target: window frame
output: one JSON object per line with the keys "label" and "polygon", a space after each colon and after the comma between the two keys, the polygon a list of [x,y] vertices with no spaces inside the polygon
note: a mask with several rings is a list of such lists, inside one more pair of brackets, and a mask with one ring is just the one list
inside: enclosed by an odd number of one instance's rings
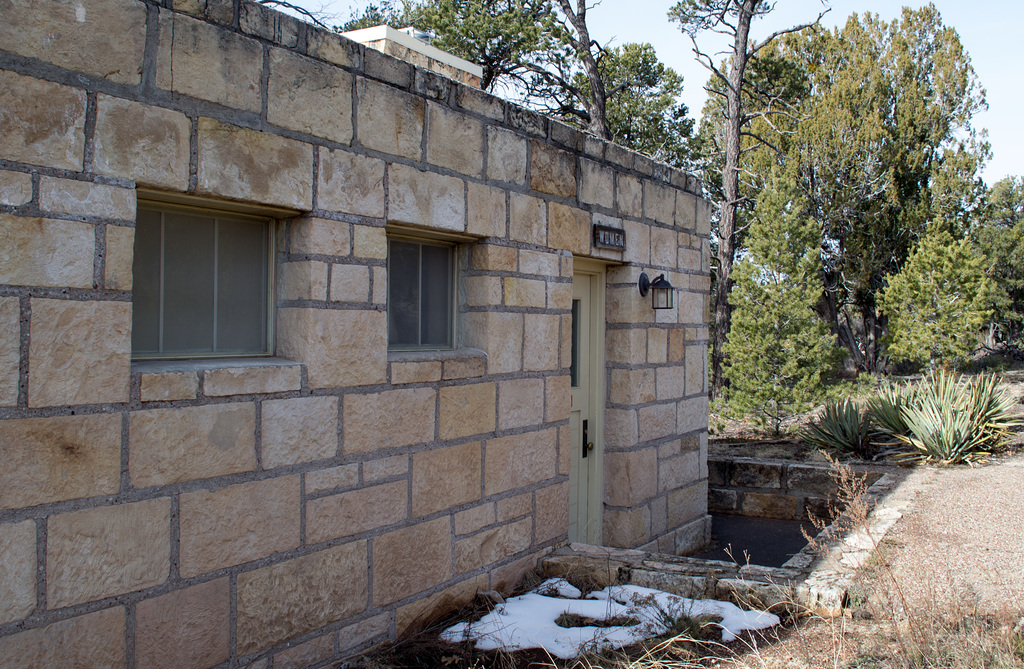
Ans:
{"label": "window frame", "polygon": [[[262,351],[221,351],[155,352],[138,353],[132,346],[131,362],[158,361],[206,360],[255,358],[272,358],[276,352],[276,273],[278,242],[278,216],[284,212],[270,211],[257,207],[199,200],[191,197],[144,193],[140,191],[137,196],[136,217],[136,227],[138,223],[138,212],[143,209],[153,211],[191,214],[216,218],[232,218],[261,223],[265,228],[267,254],[265,271],[266,295],[264,333],[266,345]],[[133,284],[133,313],[135,286]]]}
{"label": "window frame", "polygon": [[[439,236],[423,236],[408,232],[389,230],[387,234],[387,256],[386,265],[388,293],[386,306],[387,326],[387,351],[392,352],[445,351],[455,350],[459,347],[457,326],[459,265],[458,258],[459,241]],[[391,329],[392,311],[391,294],[394,276],[391,266],[392,257],[391,246],[392,241],[397,241],[437,247],[447,248],[449,252],[450,278],[448,287],[449,305],[448,323],[450,335],[448,344],[443,346],[430,344],[424,345],[391,344]],[[422,294],[419,304],[422,310]]]}

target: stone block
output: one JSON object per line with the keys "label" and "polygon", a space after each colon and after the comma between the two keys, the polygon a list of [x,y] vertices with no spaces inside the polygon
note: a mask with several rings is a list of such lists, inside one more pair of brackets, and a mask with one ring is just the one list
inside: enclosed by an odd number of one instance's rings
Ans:
{"label": "stone block", "polygon": [[274,48],[269,51],[270,69],[267,97],[268,101],[267,118],[269,123],[298,132],[344,144],[352,140],[352,76],[340,68],[281,49]]}
{"label": "stone block", "polygon": [[32,520],[26,520],[18,523],[0,524],[0,604],[0,625],[26,618],[36,609],[36,523]]}
{"label": "stone block", "polygon": [[516,496],[503,498],[496,503],[497,519],[498,523],[504,523],[527,515],[533,513],[534,507],[532,494],[528,492]]}
{"label": "stone block", "polygon": [[106,252],[104,270],[104,288],[118,290],[132,290],[132,270],[134,243],[134,228],[123,226],[107,225],[105,230],[106,246]]}
{"label": "stone block", "polygon": [[493,126],[488,126],[487,131],[488,153],[486,175],[487,179],[516,184],[525,184],[527,161],[527,141],[521,136],[509,131]]}
{"label": "stone block", "polygon": [[640,298],[635,285],[609,287],[606,293],[606,320],[610,323],[632,324],[650,322],[654,317],[655,312],[652,310],[650,301]]}
{"label": "stone block", "polygon": [[338,401],[337,397],[323,396],[265,401],[261,403],[262,426],[261,459],[263,467],[268,469],[280,466],[295,464],[334,457],[338,452]]}
{"label": "stone block", "polygon": [[170,561],[170,522],[171,498],[166,497],[83,510],[51,516],[47,519],[46,574],[47,604],[49,608],[58,608],[136,591],[163,583],[168,576]]}
{"label": "stone block", "polygon": [[634,409],[610,409],[605,410],[605,436],[606,446],[611,447],[628,448],[638,443],[638,411]]}
{"label": "stone block", "polygon": [[132,412],[129,418],[129,471],[133,486],[138,488],[213,477],[254,470],[256,466],[255,447],[255,412],[253,403],[222,404],[183,408],[147,410]]}
{"label": "stone block", "polygon": [[135,666],[157,669],[177,669],[183,667],[211,667],[227,661],[230,650],[230,587],[228,578],[221,578],[139,602],[136,607],[135,628]]}
{"label": "stone block", "polygon": [[472,264],[474,269],[486,271],[517,271],[517,252],[514,247],[500,246],[492,244],[479,243],[472,246]]}
{"label": "stone block", "polygon": [[230,0],[172,0],[174,10],[223,25],[232,25],[234,18],[234,2]]}
{"label": "stone block", "polygon": [[352,464],[311,471],[305,474],[305,494],[311,494],[334,489],[355,486],[359,481],[359,464]]}
{"label": "stone block", "polygon": [[[409,89],[413,78],[414,68],[410,63],[373,48],[367,48],[364,52],[363,70],[370,77],[384,81],[404,89]],[[410,54],[410,60],[416,57]]]}
{"label": "stone block", "polygon": [[647,355],[646,348],[647,339],[645,329],[611,329],[606,332],[606,352],[609,363],[637,363],[645,359]]}
{"label": "stone block", "polygon": [[836,496],[837,486],[834,472],[828,467],[807,466],[791,464],[787,466],[786,477],[786,489],[790,491],[797,491],[823,497]]}
{"label": "stone block", "polygon": [[658,474],[657,449],[647,448],[636,451],[609,451],[604,454],[605,486],[605,503],[610,506],[623,507],[632,507],[650,500],[658,493]]}
{"label": "stone block", "polygon": [[582,160],[580,166],[580,201],[586,203],[610,209],[613,207],[615,194],[614,180],[615,174],[610,168],[589,160]]}
{"label": "stone block", "polygon": [[7,464],[0,474],[0,508],[6,509],[27,507],[54,502],[116,493],[120,486],[120,462],[121,420],[119,415],[109,414],[87,415],[21,419],[0,421],[0,453]]}
{"label": "stone block", "polygon": [[427,597],[399,607],[396,612],[396,634],[401,638],[419,632],[436,621],[452,614],[472,603],[478,593],[487,589],[488,578],[486,574],[480,574],[474,577],[456,584]]}
{"label": "stone block", "polygon": [[781,489],[782,465],[734,460],[731,467],[729,484],[735,487],[766,488]]}
{"label": "stone block", "polygon": [[483,170],[483,153],[484,133],[483,124],[475,118],[449,109],[439,104],[428,103],[428,124],[429,132],[427,140],[426,155],[427,162],[473,177],[480,177]]}
{"label": "stone block", "polygon": [[309,385],[313,388],[347,387],[384,383],[386,375],[386,313],[370,310],[332,310],[301,308],[284,308],[278,310],[278,353],[287,358],[305,363],[307,367]]}
{"label": "stone block", "polygon": [[[146,36],[146,6],[140,2],[125,2],[117,0],[98,0],[87,5],[68,1],[57,2],[43,13],[29,0],[13,0],[4,3],[4,19],[0,28],[0,43],[8,51],[121,84],[137,85],[141,82],[142,65]],[[109,25],[109,17],[117,15],[118,19],[116,30]]]}
{"label": "stone block", "polygon": [[611,370],[610,377],[609,398],[612,403],[619,404],[644,404],[656,400],[656,370],[652,368],[617,368]]}
{"label": "stone block", "polygon": [[650,530],[651,516],[649,506],[643,506],[629,510],[617,509],[605,509],[603,523],[603,536],[602,545],[623,548],[632,548],[645,543],[650,539]]}
{"label": "stone block", "polygon": [[307,44],[306,51],[311,56],[343,67],[354,68],[359,68],[362,62],[361,53],[361,45],[349,39],[332,32],[324,30],[307,30],[306,35]]}
{"label": "stone block", "polygon": [[434,440],[436,392],[432,387],[394,390],[362,395],[346,394],[343,403],[343,451],[345,455],[365,453],[428,442]]}
{"label": "stone block", "polygon": [[498,391],[498,430],[505,430],[539,424],[544,421],[544,379],[535,378],[504,381],[499,384]]}
{"label": "stone block", "polygon": [[512,192],[510,196],[510,211],[509,238],[514,241],[541,246],[547,245],[547,211],[544,201],[533,197]]}
{"label": "stone block", "polygon": [[566,537],[569,523],[569,482],[553,485],[536,491],[536,511],[534,527],[534,542],[538,544]]}
{"label": "stone block", "polygon": [[454,514],[454,531],[457,536],[473,533],[495,522],[495,505],[492,503],[486,503]]}
{"label": "stone block", "polygon": [[[5,115],[0,122],[0,143],[4,148],[4,159],[62,169],[81,170],[83,165],[85,116],[87,103],[85,91],[68,87],[5,71],[0,71],[0,99],[4,100]],[[0,31],[10,27],[10,22],[4,21]],[[25,14],[39,14],[31,9],[24,9]],[[8,44],[8,40],[0,39],[0,43]]]}
{"label": "stone block", "polygon": [[[330,149],[319,147],[320,167],[318,177],[317,203],[319,208],[342,213],[377,218],[382,218],[384,214],[384,181],[385,165],[384,161],[352,153],[342,149]],[[334,222],[335,226],[342,225]]]}
{"label": "stone block", "polygon": [[801,519],[799,499],[783,494],[745,492],[743,495],[740,507],[741,515],[766,518],[793,519]]}
{"label": "stone block", "polygon": [[736,491],[722,488],[709,488],[708,507],[709,512],[730,513],[737,513],[737,500],[738,494]]}
{"label": "stone block", "polygon": [[446,440],[493,432],[496,420],[495,409],[496,388],[494,383],[479,383],[441,388],[439,392],[440,402],[439,434],[441,439]]}
{"label": "stone block", "polygon": [[657,222],[668,225],[675,225],[675,190],[669,187],[650,180],[643,180],[644,216]]}
{"label": "stone block", "polygon": [[685,358],[686,380],[686,394],[691,395],[705,392],[707,389],[707,359],[706,344],[687,346]]}
{"label": "stone block", "polygon": [[710,234],[710,223],[711,219],[712,205],[710,201],[703,199],[698,199],[697,203],[696,218],[696,234],[706,237]]}
{"label": "stone block", "polygon": [[480,499],[481,493],[481,467],[482,457],[481,446],[477,441],[418,453],[413,456],[412,479],[412,517],[425,516],[452,507],[459,506]]}
{"label": "stone block", "polygon": [[455,543],[455,564],[456,574],[461,574],[481,568],[517,554],[527,549],[532,544],[533,524],[532,518],[525,518],[519,521],[480,532]]}
{"label": "stone block", "polygon": [[140,394],[142,402],[196,399],[198,390],[198,373],[191,371],[179,372],[141,373],[140,378]]}
{"label": "stone block", "polygon": [[658,489],[660,493],[668,492],[688,485],[702,478],[700,468],[700,454],[698,450],[692,450],[678,456],[661,460],[658,465]]}
{"label": "stone block", "polygon": [[279,286],[279,298],[286,301],[291,300],[310,300],[321,301],[327,299],[328,267],[327,263],[316,261],[293,261],[279,264],[280,271]]}
{"label": "stone block", "polygon": [[543,280],[527,279],[516,276],[504,277],[504,298],[506,306],[544,308],[546,304],[546,284]]}
{"label": "stone block", "polygon": [[0,204],[12,206],[19,206],[28,203],[32,198],[32,174],[4,170],[0,170]]}
{"label": "stone block", "polygon": [[672,229],[656,227],[650,227],[651,243],[651,263],[658,266],[670,268],[675,268],[677,264],[678,242],[678,236],[676,231]]}
{"label": "stone block", "polygon": [[[262,38],[287,47],[296,47],[298,40],[298,35],[302,24],[297,18],[286,15],[269,7],[253,3],[241,3],[239,7],[239,26],[244,33]],[[231,22],[230,18],[227,23]]]}
{"label": "stone block", "polygon": [[445,360],[443,364],[443,380],[475,378],[483,376],[486,371],[486,357],[482,355],[469,355],[471,356],[461,357]]}
{"label": "stone block", "polygon": [[332,657],[334,653],[335,637],[334,633],[329,633],[295,645],[281,652],[274,655],[274,669],[306,669]]}
{"label": "stone block", "polygon": [[530,142],[530,186],[533,190],[565,198],[573,198],[577,195],[576,172],[576,159],[571,153],[557,149],[548,144],[534,140]]}
{"label": "stone block", "polygon": [[93,216],[134,221],[136,213],[136,199],[134,190],[74,180],[45,177],[40,178],[40,208],[47,212],[83,217]]}
{"label": "stone block", "polygon": [[412,361],[394,362],[390,363],[391,371],[391,384],[398,385],[412,383],[425,383],[441,381],[442,362],[437,360],[428,360],[426,361]]}
{"label": "stone block", "polygon": [[349,265],[333,264],[331,268],[330,291],[329,297],[332,302],[368,302],[370,295],[370,268],[360,265]]}
{"label": "stone block", "polygon": [[387,279],[387,270],[383,267],[373,267],[371,274],[371,300],[374,304],[381,305],[386,305],[388,292]]}
{"label": "stone block", "polygon": [[695,519],[702,517],[707,514],[708,488],[706,481],[702,481],[688,487],[671,492],[668,496],[668,519],[670,527],[679,527]]}
{"label": "stone block", "polygon": [[[289,226],[290,238],[290,253],[298,254],[322,255],[342,257],[351,255],[351,239],[350,224],[342,222],[311,217],[292,219]],[[321,153],[320,177],[322,182],[324,178],[325,163],[323,153]],[[322,200],[319,205],[323,207]]]}
{"label": "stone block", "polygon": [[20,378],[20,300],[16,297],[0,297],[0,406],[16,406],[18,397]]}
{"label": "stone block", "polygon": [[117,606],[67,619],[45,626],[17,633],[0,639],[0,655],[3,659],[5,669],[32,669],[46,667],[56,667],[100,669],[120,669],[125,666],[126,659],[125,638],[125,613],[123,607]]}
{"label": "stone block", "polygon": [[10,285],[82,288],[92,288],[95,244],[95,230],[93,225],[74,221],[21,217],[0,213],[0,238],[4,239],[4,244],[0,251],[0,283]]}
{"label": "stone block", "polygon": [[637,177],[622,173],[616,173],[615,178],[616,206],[618,213],[623,216],[638,218],[643,216],[643,189],[641,181]]}
{"label": "stone block", "polygon": [[342,653],[361,646],[376,639],[383,639],[390,631],[392,617],[391,613],[382,613],[370,618],[342,628],[337,632]]}
{"label": "stone block", "polygon": [[641,408],[638,412],[639,439],[641,442],[668,437],[676,432],[676,405],[672,403],[648,406]]}
{"label": "stone block", "polygon": [[362,466],[362,475],[364,483],[371,483],[398,476],[405,476],[409,470],[409,456],[405,454],[371,460],[364,462]]}
{"label": "stone block", "polygon": [[[160,88],[237,109],[259,113],[261,106],[261,82],[263,66],[263,50],[259,42],[217,26],[179,14],[168,15],[162,12],[160,23],[161,58],[157,61],[156,85]],[[168,55],[165,44],[171,48]]]}
{"label": "stone block", "polygon": [[357,541],[330,548],[239,575],[237,587],[237,645],[239,654],[249,654],[268,648],[288,639],[303,635],[359,613],[365,609],[368,595],[366,541]]}
{"label": "stone block", "polygon": [[387,216],[388,222],[405,223],[435,229],[461,232],[466,230],[466,207],[465,184],[461,179],[431,172],[421,171],[413,167],[392,163],[389,167],[389,195]]}
{"label": "stone block", "polygon": [[490,572],[491,580],[491,588],[499,592],[508,592],[526,583],[527,573],[536,573],[538,566],[538,555],[528,555],[515,561],[495,568]]}
{"label": "stone block", "polygon": [[470,312],[462,315],[459,321],[462,341],[467,345],[485,351],[487,356],[487,370],[492,374],[514,372],[522,369],[522,352],[524,315],[516,313],[482,312]]}
{"label": "stone block", "polygon": [[675,221],[676,225],[681,228],[692,231],[696,231],[696,225],[697,211],[699,198],[695,195],[677,189],[676,194]]}
{"label": "stone block", "polygon": [[548,207],[548,246],[555,249],[566,250],[578,255],[590,255],[591,247],[591,220],[589,212],[572,207],[553,202]]}
{"label": "stone block", "polygon": [[428,589],[447,581],[452,577],[452,541],[449,517],[443,517],[389,533],[375,539],[373,545],[373,606],[383,606]]}
{"label": "stone block", "polygon": [[357,534],[404,521],[407,517],[408,483],[402,480],[311,500],[306,505],[306,543],[312,544]]}
{"label": "stone block", "polygon": [[560,319],[558,315],[532,314],[526,314],[525,319],[523,355],[523,370],[528,371],[544,371],[559,369]]}
{"label": "stone block", "polygon": [[556,475],[556,430],[548,429],[542,431],[513,435],[488,441],[485,446],[485,495],[489,496],[544,481]]}
{"label": "stone block", "polygon": [[708,400],[706,395],[682,400],[678,403],[677,428],[680,434],[707,428],[708,412]]}
{"label": "stone block", "polygon": [[204,371],[204,394],[208,396],[225,396],[264,393],[275,393],[300,390],[301,384],[301,366],[297,364],[283,364],[277,363],[268,365],[255,364],[233,367],[220,367]]}
{"label": "stone block", "polygon": [[651,364],[665,364],[668,360],[667,346],[668,344],[668,330],[661,328],[652,328],[647,330],[647,362]]}
{"label": "stone block", "polygon": [[650,264],[651,256],[651,228],[645,223],[624,219],[623,224],[627,239],[627,247],[623,255],[623,260],[641,265]]}
{"label": "stone block", "polygon": [[567,310],[571,309],[572,295],[572,284],[568,282],[559,282],[549,281],[547,287],[547,308],[555,310]]}
{"label": "stone block", "polygon": [[[421,141],[424,127],[425,103],[423,99],[395,89],[389,86],[360,77],[357,81],[357,138],[361,145],[375,151],[419,161],[422,155]],[[367,49],[367,59],[375,52]]]}
{"label": "stone block", "polygon": [[300,542],[300,483],[298,475],[234,485],[212,491],[201,490],[184,494],[180,497],[180,574],[185,578],[248,562],[297,547]]}
{"label": "stone block", "polygon": [[503,303],[503,277],[483,276],[464,276],[463,283],[466,291],[466,306],[496,306]]}
{"label": "stone block", "polygon": [[29,362],[29,407],[84,404],[127,401],[130,376],[130,340],[131,304],[124,302],[84,302],[33,298],[30,331]]}
{"label": "stone block", "polygon": [[200,118],[197,193],[291,208],[305,211],[312,208],[312,170],[313,158],[311,146],[285,137],[225,124],[206,118]]}
{"label": "stone block", "polygon": [[388,258],[388,247],[386,231],[383,227],[353,224],[353,247],[355,256],[361,258],[378,259],[382,260]]}
{"label": "stone block", "polygon": [[469,182],[467,194],[468,216],[466,232],[470,234],[485,237],[506,237],[506,192],[501,189]]}
{"label": "stone block", "polygon": [[560,277],[559,256],[553,253],[523,249],[519,251],[519,271],[521,274],[534,275],[538,275],[542,277]]}
{"label": "stone block", "polygon": [[673,400],[681,398],[686,394],[685,381],[685,367],[681,366],[666,366],[657,368],[657,398],[659,401],[664,400]]}
{"label": "stone block", "polygon": [[570,376],[566,375],[545,377],[545,413],[544,420],[548,422],[556,422],[568,419],[571,406]]}

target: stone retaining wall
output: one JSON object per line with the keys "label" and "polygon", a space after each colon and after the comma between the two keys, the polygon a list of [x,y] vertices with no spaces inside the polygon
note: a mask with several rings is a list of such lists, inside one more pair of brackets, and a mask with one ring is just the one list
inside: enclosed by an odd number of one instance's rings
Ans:
{"label": "stone retaining wall", "polygon": [[[571,292],[575,258],[606,260],[605,543],[675,552],[695,548],[707,538],[706,371],[710,207],[692,176],[245,0],[7,0],[0,3],[0,450],[0,660],[3,667],[260,667],[321,666],[414,629],[431,616],[489,589],[506,589],[567,538]],[[270,216],[276,237],[273,357],[145,362],[132,359],[133,252],[138,201],[167,200]],[[396,230],[444,237],[456,245],[458,342],[454,350],[416,353],[387,351],[388,234]],[[677,288],[675,309],[655,313],[634,285],[641,270],[664,272]],[[590,232],[595,222],[626,231],[626,251],[594,248]]]}
{"label": "stone retaining wall", "polygon": [[[709,512],[767,518],[805,520],[830,520],[835,510],[829,507],[836,495],[836,484],[830,466],[779,460],[712,456],[708,458],[709,481]],[[868,465],[856,465],[852,470],[866,477],[866,484],[870,486],[884,474],[879,468]]]}

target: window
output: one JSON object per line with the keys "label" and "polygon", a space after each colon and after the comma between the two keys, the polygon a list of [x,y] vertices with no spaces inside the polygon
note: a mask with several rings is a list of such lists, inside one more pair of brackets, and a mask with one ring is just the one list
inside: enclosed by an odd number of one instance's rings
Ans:
{"label": "window", "polygon": [[389,348],[400,350],[429,349],[449,349],[453,347],[454,317],[454,247],[448,244],[400,238],[388,238],[388,314]]}
{"label": "window", "polygon": [[271,219],[195,208],[140,203],[137,216],[133,268],[133,289],[132,352],[135,359],[214,357],[268,355],[273,351],[270,327],[273,244],[273,228]]}

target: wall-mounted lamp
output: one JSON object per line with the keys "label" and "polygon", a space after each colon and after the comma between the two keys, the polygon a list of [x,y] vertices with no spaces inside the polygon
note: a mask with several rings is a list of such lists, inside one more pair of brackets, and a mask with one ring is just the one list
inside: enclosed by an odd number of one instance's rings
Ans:
{"label": "wall-mounted lamp", "polygon": [[660,275],[652,282],[645,272],[641,272],[638,282],[639,293],[644,298],[650,291],[652,295],[652,307],[657,310],[662,309],[671,309],[674,305],[674,288],[666,278],[664,274]]}

